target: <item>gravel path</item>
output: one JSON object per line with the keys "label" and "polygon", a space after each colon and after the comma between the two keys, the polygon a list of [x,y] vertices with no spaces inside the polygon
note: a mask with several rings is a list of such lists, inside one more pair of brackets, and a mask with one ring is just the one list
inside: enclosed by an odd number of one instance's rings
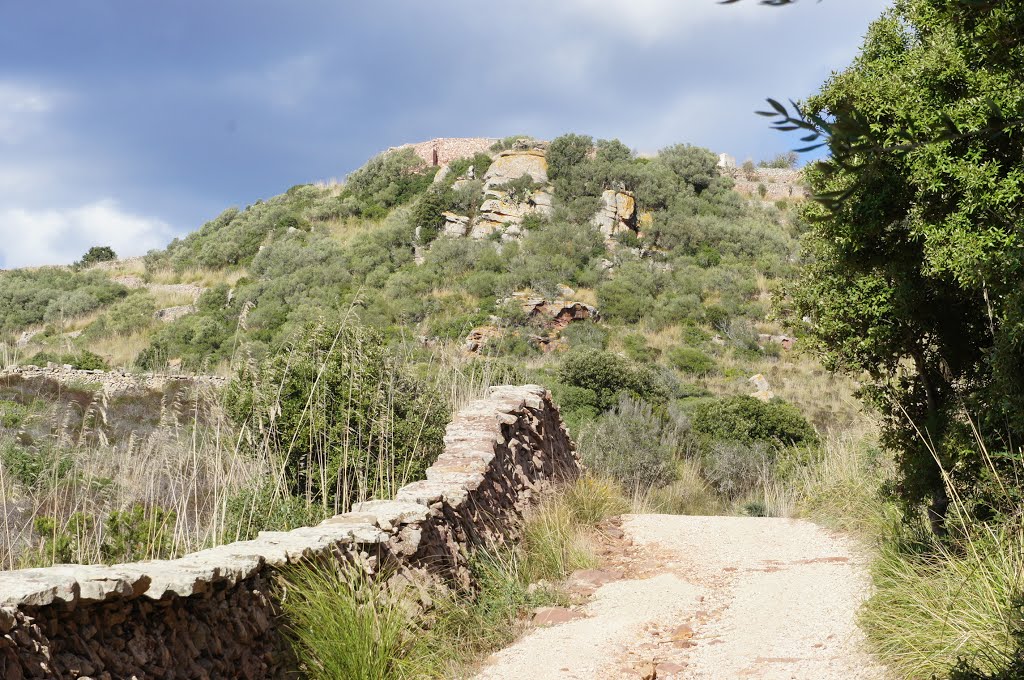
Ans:
{"label": "gravel path", "polygon": [[492,656],[478,676],[481,680],[610,679],[732,679],[881,680],[887,675],[862,649],[862,636],[855,623],[856,612],[867,591],[867,576],[852,543],[809,522],[785,519],[638,515],[622,518],[623,538],[610,544],[602,571],[577,574],[572,585],[587,600],[573,611],[544,612],[544,617],[565,622],[536,627],[510,647]]}

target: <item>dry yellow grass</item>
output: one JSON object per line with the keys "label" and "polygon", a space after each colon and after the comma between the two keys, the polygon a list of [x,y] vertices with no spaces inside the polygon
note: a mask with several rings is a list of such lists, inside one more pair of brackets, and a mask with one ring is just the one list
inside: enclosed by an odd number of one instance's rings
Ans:
{"label": "dry yellow grass", "polygon": [[345,247],[359,237],[377,230],[383,225],[383,221],[375,221],[353,218],[329,220],[319,223],[317,228],[324,228],[334,241]]}
{"label": "dry yellow grass", "polygon": [[240,268],[228,269],[189,268],[180,272],[170,269],[166,269],[149,272],[149,282],[153,284],[192,284],[207,288],[223,283],[232,286],[240,279],[247,275],[247,270]]}

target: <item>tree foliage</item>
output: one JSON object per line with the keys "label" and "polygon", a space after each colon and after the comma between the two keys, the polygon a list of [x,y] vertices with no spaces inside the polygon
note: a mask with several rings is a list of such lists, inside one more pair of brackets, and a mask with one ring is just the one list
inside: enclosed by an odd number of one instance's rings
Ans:
{"label": "tree foliage", "polygon": [[[848,69],[835,75],[801,108],[808,118],[828,127],[831,156],[806,171],[812,190],[826,200],[808,207],[807,216],[814,225],[807,243],[808,266],[795,298],[797,314],[813,319],[813,333],[830,366],[872,376],[864,394],[884,412],[886,442],[900,453],[902,498],[911,504],[930,499],[937,528],[948,503],[939,465],[949,473],[960,491],[980,504],[979,513],[994,510],[978,486],[984,467],[971,430],[977,425],[984,441],[1004,451],[1024,433],[1024,288],[1020,287],[1024,238],[1019,230],[1024,204],[1024,130],[994,125],[994,120],[1024,116],[1024,93],[1019,86],[1024,59],[1018,40],[1000,46],[989,41],[1024,26],[1024,7],[1003,3],[981,3],[972,9],[940,0],[903,0],[871,26],[860,55]],[[937,139],[931,132],[941,127],[950,133]],[[907,143],[913,133],[928,143]]]}

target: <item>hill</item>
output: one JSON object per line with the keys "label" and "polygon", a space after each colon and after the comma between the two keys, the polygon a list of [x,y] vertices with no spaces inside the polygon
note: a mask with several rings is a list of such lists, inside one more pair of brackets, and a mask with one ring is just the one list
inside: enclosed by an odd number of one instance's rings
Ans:
{"label": "hill", "polygon": [[[8,470],[6,494],[20,509],[8,526],[6,561],[95,560],[138,555],[104,543],[134,511],[150,535],[166,527],[168,540],[145,540],[147,556],[172,554],[267,529],[302,525],[368,497],[387,497],[400,483],[417,477],[438,453],[443,425],[457,407],[489,384],[533,382],[550,386],[590,463],[629,485],[664,489],[665,503],[706,503],[773,512],[757,489],[764,437],[798,441],[812,430],[849,424],[848,384],[825,375],[772,315],[772,300],[797,274],[801,225],[791,201],[743,197],[713,152],[687,145],[670,146],[653,157],[639,157],[619,142],[566,134],[548,143],[520,136],[501,140],[445,140],[390,149],[339,183],[302,185],[244,208],[229,208],[196,231],[140,258],[0,273],[0,329],[6,373],[0,373],[0,462]],[[689,420],[703,408],[724,422],[761,422],[744,442],[715,449],[694,478],[693,460],[679,468],[681,451],[735,436],[730,431],[698,433]],[[220,381],[183,379],[189,374],[233,379],[226,391]],[[140,455],[151,461],[143,470],[128,463]],[[700,482],[673,495],[671,484]],[[54,370],[22,370],[19,366],[49,364]],[[158,374],[133,380],[132,371]]]}

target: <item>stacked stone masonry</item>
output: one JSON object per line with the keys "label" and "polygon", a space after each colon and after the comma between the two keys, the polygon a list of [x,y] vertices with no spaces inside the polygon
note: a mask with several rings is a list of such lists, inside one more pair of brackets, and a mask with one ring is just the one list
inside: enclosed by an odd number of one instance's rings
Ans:
{"label": "stacked stone masonry", "polygon": [[423,142],[395,147],[387,150],[411,148],[422,160],[431,165],[444,165],[456,160],[472,157],[477,153],[487,152],[494,143],[499,141],[495,138],[439,138]]}
{"label": "stacked stone masonry", "polygon": [[0,380],[11,378],[50,380],[63,385],[76,386],[94,386],[111,394],[125,393],[144,389],[159,390],[172,383],[183,383],[217,388],[222,387],[228,382],[227,378],[217,376],[147,373],[133,373],[117,370],[87,370],[75,369],[68,365],[60,366],[51,364],[45,367],[29,365],[0,369]]}
{"label": "stacked stone masonry", "polygon": [[110,680],[122,678],[293,678],[297,667],[282,633],[274,573],[290,564],[315,562],[357,564],[372,574],[388,574],[389,586],[408,588],[410,593],[428,593],[424,585],[471,586],[468,558],[474,549],[518,538],[524,511],[554,482],[578,475],[580,463],[549,392],[538,386],[493,388],[489,398],[469,403],[446,429],[445,451],[427,471],[426,479],[403,487],[392,501],[371,501],[313,527],[284,532],[262,532],[257,539],[220,546],[177,559],[108,566],[67,565],[0,573],[0,677],[12,680],[23,678],[85,678]]}

